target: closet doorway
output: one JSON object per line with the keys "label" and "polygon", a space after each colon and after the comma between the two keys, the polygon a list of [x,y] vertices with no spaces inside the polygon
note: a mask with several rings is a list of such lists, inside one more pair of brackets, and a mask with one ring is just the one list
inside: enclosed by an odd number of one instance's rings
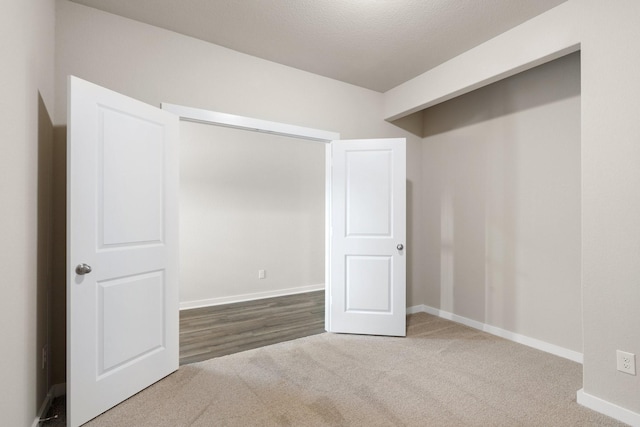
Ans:
{"label": "closet doorway", "polygon": [[325,230],[325,159],[326,143],[286,136],[182,120],[180,124],[180,293],[181,309],[180,320],[181,364],[188,363],[317,333],[324,332]]}

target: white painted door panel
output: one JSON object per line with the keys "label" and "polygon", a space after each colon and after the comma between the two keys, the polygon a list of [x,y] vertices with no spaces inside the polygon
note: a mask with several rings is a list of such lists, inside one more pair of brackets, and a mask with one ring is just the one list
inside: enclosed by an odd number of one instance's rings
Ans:
{"label": "white painted door panel", "polygon": [[[174,371],[178,368],[178,128],[178,117],[172,114],[76,78],[69,77],[68,155],[68,225],[67,332],[67,424],[73,427],[84,423]],[[76,266],[85,263],[93,269],[86,275],[76,274]]]}
{"label": "white painted door panel", "polygon": [[406,336],[406,261],[405,257],[406,231],[406,139],[365,140],[335,141],[331,143],[330,200],[329,275],[327,321],[327,330],[334,332],[402,336]]}

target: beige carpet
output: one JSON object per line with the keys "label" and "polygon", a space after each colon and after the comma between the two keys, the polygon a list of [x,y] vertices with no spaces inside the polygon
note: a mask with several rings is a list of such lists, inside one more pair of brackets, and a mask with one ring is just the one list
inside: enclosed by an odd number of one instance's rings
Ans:
{"label": "beige carpet", "polygon": [[613,426],[622,424],[578,405],[575,400],[576,391],[581,388],[581,365],[426,314],[410,315],[407,338],[397,338],[328,334],[317,335],[181,367],[179,371],[152,386],[89,423],[90,427],[115,426],[349,426]]}

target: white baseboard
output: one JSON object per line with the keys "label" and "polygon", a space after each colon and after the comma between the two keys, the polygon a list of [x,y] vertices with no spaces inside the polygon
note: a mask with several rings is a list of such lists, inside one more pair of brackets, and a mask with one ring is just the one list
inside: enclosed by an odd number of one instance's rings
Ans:
{"label": "white baseboard", "polygon": [[66,393],[66,382],[61,384],[56,384],[51,387],[44,400],[41,406],[33,423],[32,422],[32,427],[39,427],[41,419],[45,417],[49,409],[54,398],[58,397]]}
{"label": "white baseboard", "polygon": [[414,314],[423,312],[427,313],[427,306],[423,304],[420,305],[412,306],[411,307],[407,307],[406,312],[406,314]]}
{"label": "white baseboard", "polygon": [[309,292],[324,290],[326,285],[322,284],[318,284],[316,285],[311,285],[277,290],[246,294],[200,300],[180,302],[180,310],[192,309],[246,301],[257,300],[267,298],[291,295]]}
{"label": "white baseboard", "polygon": [[600,413],[601,413],[617,420],[635,427],[640,427],[640,414],[629,410],[584,392],[584,388],[577,391],[577,402],[581,405]]}
{"label": "white baseboard", "polygon": [[515,342],[579,363],[583,364],[583,354],[575,351],[516,333],[509,331],[477,321],[445,311],[431,307],[423,305],[412,306],[407,309],[408,314],[423,312],[430,314],[468,326],[506,339]]}

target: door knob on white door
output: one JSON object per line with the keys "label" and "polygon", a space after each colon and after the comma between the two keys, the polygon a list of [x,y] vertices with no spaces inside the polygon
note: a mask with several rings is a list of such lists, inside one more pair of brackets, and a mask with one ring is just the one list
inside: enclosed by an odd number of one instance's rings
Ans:
{"label": "door knob on white door", "polygon": [[403,250],[404,248],[403,244],[398,244],[397,246],[397,250]]}
{"label": "door knob on white door", "polygon": [[84,275],[90,273],[92,270],[91,266],[88,265],[83,263],[78,265],[75,270],[76,274],[80,275]]}

